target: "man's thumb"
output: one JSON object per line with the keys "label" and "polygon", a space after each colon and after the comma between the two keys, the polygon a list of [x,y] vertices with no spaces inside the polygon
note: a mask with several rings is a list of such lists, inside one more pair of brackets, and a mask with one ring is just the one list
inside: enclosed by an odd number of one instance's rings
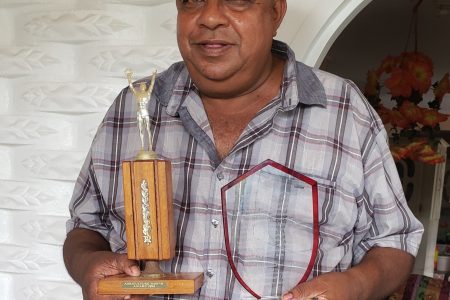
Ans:
{"label": "man's thumb", "polygon": [[139,267],[136,262],[136,261],[128,259],[126,254],[123,254],[117,257],[117,267],[121,270],[126,274],[130,276],[138,276],[140,275],[140,271]]}
{"label": "man's thumb", "polygon": [[284,295],[283,294],[282,300],[303,300],[320,299],[319,296],[325,292],[320,290],[319,289],[314,283],[314,281],[311,282],[306,282],[298,285]]}

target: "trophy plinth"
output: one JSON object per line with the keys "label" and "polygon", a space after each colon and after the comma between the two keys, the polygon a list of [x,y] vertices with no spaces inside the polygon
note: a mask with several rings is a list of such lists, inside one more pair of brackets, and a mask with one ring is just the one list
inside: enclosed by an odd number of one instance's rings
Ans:
{"label": "trophy plinth", "polygon": [[172,187],[171,164],[168,160],[147,160],[124,161],[122,165],[125,212],[126,231],[128,252],[129,259],[146,261],[146,266],[139,277],[123,275],[112,276],[101,280],[98,285],[98,294],[105,294],[125,295],[130,294],[193,294],[203,284],[203,273],[163,273],[159,267],[159,261],[173,258],[175,250],[175,240],[176,236],[174,231],[172,201]]}
{"label": "trophy plinth", "polygon": [[187,273],[185,274],[158,274],[144,275],[137,277],[131,277],[123,275],[109,277],[103,280],[101,285],[98,286],[98,293],[101,294],[111,294],[120,295],[143,294],[147,295],[166,294],[192,294],[201,287],[203,280],[203,273]]}

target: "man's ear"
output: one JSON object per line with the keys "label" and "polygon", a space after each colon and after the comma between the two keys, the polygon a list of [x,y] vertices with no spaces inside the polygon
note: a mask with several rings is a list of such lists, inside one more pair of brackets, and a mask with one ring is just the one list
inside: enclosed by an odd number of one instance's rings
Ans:
{"label": "man's ear", "polygon": [[277,35],[277,31],[283,20],[287,9],[287,4],[286,0],[272,0],[273,18],[273,22],[274,26],[273,31],[273,36]]}

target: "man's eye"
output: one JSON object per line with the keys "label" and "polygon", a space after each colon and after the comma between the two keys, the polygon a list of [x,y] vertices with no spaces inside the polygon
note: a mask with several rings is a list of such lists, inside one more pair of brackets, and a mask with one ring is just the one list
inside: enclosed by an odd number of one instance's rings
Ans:
{"label": "man's eye", "polygon": [[252,1],[248,0],[227,0],[225,1],[231,4],[241,5],[250,3]]}
{"label": "man's eye", "polygon": [[202,5],[207,1],[205,0],[180,0],[181,4],[184,6],[189,8],[198,6]]}
{"label": "man's eye", "polygon": [[[242,6],[247,5],[253,2],[253,0],[221,0],[225,3],[229,5],[236,6]],[[208,1],[206,0],[180,0],[180,2],[184,5],[190,6],[201,5]]]}
{"label": "man's eye", "polygon": [[228,6],[238,8],[243,8],[248,6],[253,3],[253,0],[224,0],[224,1]]}

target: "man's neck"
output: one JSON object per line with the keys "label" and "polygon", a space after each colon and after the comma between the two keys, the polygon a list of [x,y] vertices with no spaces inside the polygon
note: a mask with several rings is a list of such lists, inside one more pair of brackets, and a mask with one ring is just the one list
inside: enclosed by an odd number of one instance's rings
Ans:
{"label": "man's neck", "polygon": [[283,75],[285,61],[276,57],[274,65],[269,75],[265,81],[254,90],[250,92],[233,98],[223,99],[214,98],[203,95],[201,96],[210,125],[212,129],[217,152],[221,159],[227,156],[248,124],[262,108],[263,108],[279,94]]}
{"label": "man's neck", "polygon": [[222,98],[218,97],[211,97],[205,94],[201,93],[201,97],[206,111],[213,111],[224,116],[229,115],[247,114],[253,112],[255,113],[268,104],[272,99],[278,95],[283,77],[285,61],[278,57],[274,57],[273,62],[273,67],[265,80],[254,89],[249,91],[246,93],[239,94],[233,97]]}

